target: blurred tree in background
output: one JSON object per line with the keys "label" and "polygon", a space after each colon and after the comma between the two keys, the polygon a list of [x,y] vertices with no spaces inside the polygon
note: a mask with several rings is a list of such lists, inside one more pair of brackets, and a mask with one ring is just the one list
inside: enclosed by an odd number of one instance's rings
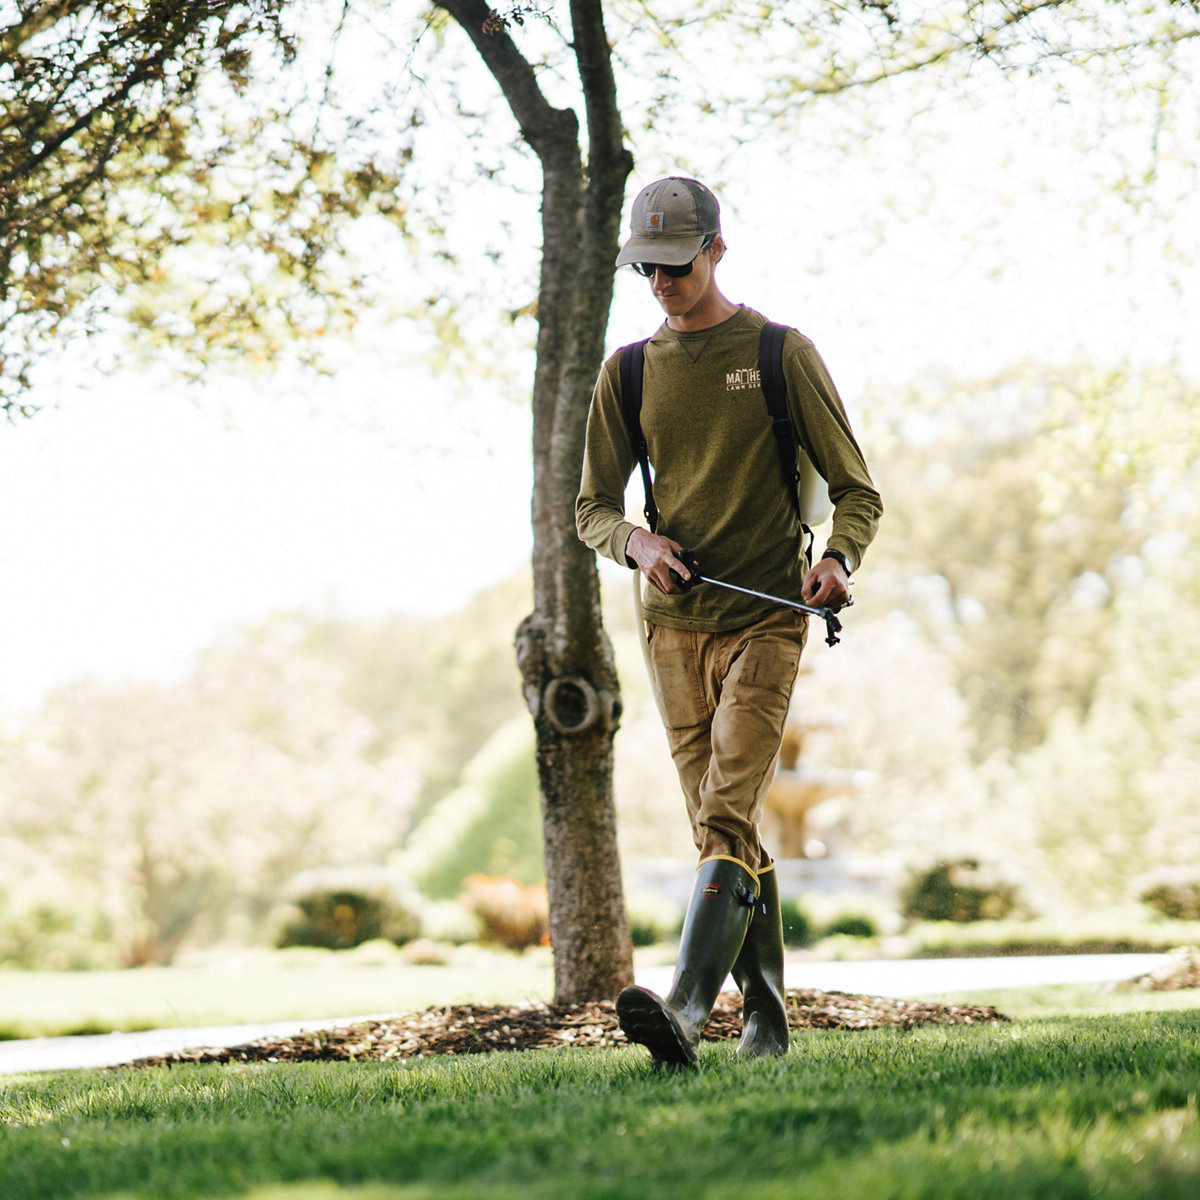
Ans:
{"label": "blurred tree in background", "polygon": [[284,619],[261,634],[216,648],[204,657],[193,678],[178,688],[140,687],[106,691],[83,683],[55,695],[27,724],[5,730],[0,755],[0,850],[5,888],[25,895],[22,907],[59,912],[64,906],[101,931],[127,966],[170,962],[180,945],[238,935],[239,926],[256,934],[290,878],[307,866],[362,862],[399,839],[407,825],[418,777],[398,755],[372,753],[377,735],[370,718],[343,700],[339,671],[301,653],[302,627]]}
{"label": "blurred tree in background", "polygon": [[[848,815],[854,846],[914,864],[968,857],[994,863],[1039,909],[1064,912],[1126,901],[1142,872],[1200,861],[1200,811],[1195,802],[1200,753],[1200,555],[1194,536],[1200,496],[1200,387],[1163,371],[1134,373],[1025,366],[995,380],[950,384],[872,399],[863,434],[892,507],[849,633],[835,654],[815,650],[796,694],[801,709],[825,694],[831,673],[846,702],[843,723],[816,735],[818,756],[870,772]],[[383,867],[430,898],[457,898],[468,875],[505,875],[531,886],[542,879],[539,810],[529,731],[505,632],[528,601],[528,580],[514,578],[443,621],[351,622],[283,615],[212,648],[180,687],[106,689],[82,684],[53,695],[39,711],[0,730],[0,958],[29,963],[163,962],[181,945],[268,939],[270,914],[297,872],[327,864]],[[626,579],[620,577],[605,608],[629,709],[617,742],[621,850],[627,858],[689,853],[680,797],[643,671]]]}
{"label": "blurred tree in background", "polygon": [[870,609],[856,610],[856,645],[839,665],[858,696],[847,727],[831,734],[829,753],[872,772],[872,781],[854,803],[854,824],[867,846],[908,856],[983,857],[1009,864],[1048,902],[1070,906],[1121,900],[1132,878],[1155,864],[1195,862],[1200,850],[1194,783],[1200,752],[1196,702],[1200,639],[1200,555],[1193,532],[1200,507],[1200,387],[1171,373],[1029,367],[985,383],[946,386],[879,401],[867,426],[884,492],[891,497],[888,532],[872,562]]}
{"label": "blurred tree in background", "polygon": [[888,600],[921,621],[929,639],[953,651],[958,689],[970,707],[974,758],[981,761],[1002,746],[1018,751],[1041,745],[1058,713],[1086,719],[1097,697],[1098,686],[1122,652],[1121,604],[1133,574],[1140,576],[1173,545],[1186,546],[1180,517],[1192,502],[1188,474],[1200,450],[1200,436],[1190,415],[1196,403],[1195,385],[1166,372],[1024,367],[994,379],[886,399],[871,408],[872,439],[894,439],[903,460],[886,464],[890,511],[898,516],[885,550],[921,568],[893,585]]}

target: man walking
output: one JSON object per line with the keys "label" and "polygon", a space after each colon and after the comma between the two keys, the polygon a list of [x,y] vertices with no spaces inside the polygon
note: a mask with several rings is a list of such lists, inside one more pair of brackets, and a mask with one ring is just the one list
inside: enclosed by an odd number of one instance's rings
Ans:
{"label": "man walking", "polygon": [[644,275],[667,318],[645,345],[641,424],[659,518],[653,532],[624,519],[624,489],[638,459],[621,401],[620,352],[605,362],[593,394],[576,519],[584,544],[645,574],[645,616],[653,687],[683,791],[699,859],[672,985],[665,998],[638,986],[623,990],[616,1006],[626,1036],[648,1047],[656,1063],[695,1064],[700,1032],[730,971],[743,993],[743,1032],[737,1053],[749,1057],[787,1053],[789,1036],[783,990],[783,935],[773,860],[758,836],[763,800],[772,778],[807,629],[807,617],[767,600],[713,587],[688,587],[692,576],[677,554],[691,547],[704,574],[814,606],[835,608],[849,601],[849,583],[877,529],[882,506],[830,376],[810,340],[789,328],[782,348],[788,415],[795,439],[827,482],[835,513],[827,548],[815,564],[808,560],[794,486],[785,486],[774,427],[759,379],[759,340],[765,317],[724,297],[714,275],[725,250],[717,201],[709,189],[695,180],[671,177],[645,187],[633,204],[630,237],[615,261]]}

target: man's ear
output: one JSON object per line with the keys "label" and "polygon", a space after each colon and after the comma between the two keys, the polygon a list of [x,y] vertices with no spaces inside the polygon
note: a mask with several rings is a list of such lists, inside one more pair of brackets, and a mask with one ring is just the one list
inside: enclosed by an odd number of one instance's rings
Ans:
{"label": "man's ear", "polygon": [[709,249],[713,256],[712,261],[714,266],[721,261],[727,248],[722,236],[718,233],[714,238],[712,243]]}

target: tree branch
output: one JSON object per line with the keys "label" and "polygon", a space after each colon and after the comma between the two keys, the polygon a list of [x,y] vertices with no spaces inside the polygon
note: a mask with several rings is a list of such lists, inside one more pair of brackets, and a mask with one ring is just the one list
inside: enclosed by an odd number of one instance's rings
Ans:
{"label": "tree branch", "polygon": [[573,112],[555,108],[547,102],[538,84],[533,68],[518,49],[502,25],[497,24],[493,10],[482,0],[439,0],[438,5],[452,16],[466,33],[500,87],[525,139],[544,162],[560,153],[565,138],[574,148],[577,136],[577,121]]}

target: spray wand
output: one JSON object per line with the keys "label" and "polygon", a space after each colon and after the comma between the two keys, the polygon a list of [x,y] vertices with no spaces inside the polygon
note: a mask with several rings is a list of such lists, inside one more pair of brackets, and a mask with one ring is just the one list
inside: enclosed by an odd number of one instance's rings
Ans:
{"label": "spray wand", "polygon": [[[843,627],[833,608],[812,606],[734,584],[701,573],[693,550],[682,550],[676,555],[689,571],[691,578],[687,581],[672,571],[673,577],[685,590],[696,584],[706,582],[722,588],[772,602],[793,610],[820,617],[825,621],[827,633],[826,643],[831,646],[839,643],[841,639],[837,635]],[[841,608],[848,607],[854,603],[850,598]]]}

